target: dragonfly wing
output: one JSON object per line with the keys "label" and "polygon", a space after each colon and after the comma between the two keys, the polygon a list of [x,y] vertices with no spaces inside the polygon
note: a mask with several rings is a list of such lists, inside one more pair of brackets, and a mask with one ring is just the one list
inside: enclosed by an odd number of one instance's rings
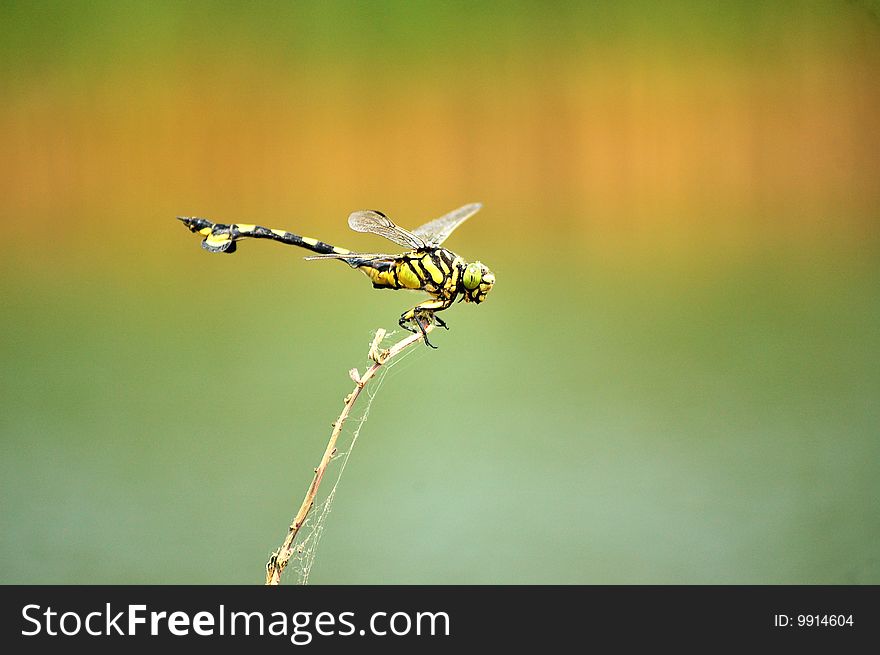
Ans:
{"label": "dragonfly wing", "polygon": [[417,237],[425,241],[430,247],[439,247],[452,233],[455,229],[482,207],[482,203],[471,203],[454,210],[413,230],[413,234]]}
{"label": "dragonfly wing", "polygon": [[399,259],[399,255],[367,253],[348,253],[346,254],[323,254],[305,257],[306,260],[323,260],[334,259],[343,261],[351,267],[354,268],[365,266],[376,268],[384,268]]}
{"label": "dragonfly wing", "polygon": [[418,236],[396,225],[383,213],[373,210],[362,210],[351,213],[348,221],[351,229],[355,231],[373,233],[381,236],[409,249],[417,250],[426,246],[425,242]]}
{"label": "dragonfly wing", "polygon": [[308,260],[327,260],[336,259],[346,261],[358,260],[369,261],[392,261],[398,259],[401,255],[397,255],[374,253],[361,253],[354,252],[343,254],[320,254],[308,256],[303,259]]}

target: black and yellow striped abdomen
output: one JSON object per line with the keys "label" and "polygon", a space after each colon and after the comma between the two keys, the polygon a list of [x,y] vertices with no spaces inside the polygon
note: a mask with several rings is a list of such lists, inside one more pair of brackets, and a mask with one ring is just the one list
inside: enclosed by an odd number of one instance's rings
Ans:
{"label": "black and yellow striped abdomen", "polygon": [[339,248],[313,238],[300,236],[283,230],[273,229],[251,224],[216,224],[204,218],[192,217],[177,217],[194,233],[200,234],[205,237],[202,243],[202,247],[211,252],[233,253],[236,249],[236,241],[243,238],[262,238],[274,240],[289,245],[295,245],[320,254],[328,254],[346,255],[351,253],[348,249]]}

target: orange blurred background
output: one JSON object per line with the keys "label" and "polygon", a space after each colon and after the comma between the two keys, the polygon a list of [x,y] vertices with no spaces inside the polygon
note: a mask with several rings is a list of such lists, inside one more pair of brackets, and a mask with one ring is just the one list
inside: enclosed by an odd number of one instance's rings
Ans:
{"label": "orange blurred background", "polygon": [[876,239],[876,209],[880,200],[880,87],[875,83],[880,57],[877,17],[856,3],[800,3],[715,9],[705,3],[672,4],[672,10],[637,4],[615,9],[570,4],[549,11],[539,3],[495,11],[458,5],[359,7],[342,3],[327,11],[314,5],[280,6],[253,15],[242,6],[103,6],[90,12],[75,4],[7,7],[5,97],[0,113],[3,212],[6,232],[29,237],[35,224],[66,241],[85,235],[125,240],[125,231],[179,213],[220,214],[220,218],[303,222],[336,227],[353,207],[378,206],[412,223],[445,211],[447,205],[479,198],[497,219],[473,226],[507,238],[534,239],[536,230],[569,243],[627,246],[740,249],[756,243],[833,238]]}

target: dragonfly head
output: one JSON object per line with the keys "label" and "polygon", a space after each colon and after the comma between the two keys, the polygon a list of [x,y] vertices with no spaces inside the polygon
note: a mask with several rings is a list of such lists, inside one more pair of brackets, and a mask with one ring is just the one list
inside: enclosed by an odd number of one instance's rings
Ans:
{"label": "dragonfly head", "polygon": [[483,302],[495,283],[495,276],[485,265],[480,262],[473,262],[466,265],[463,271],[461,281],[464,291],[464,298],[466,302],[471,302],[478,303]]}

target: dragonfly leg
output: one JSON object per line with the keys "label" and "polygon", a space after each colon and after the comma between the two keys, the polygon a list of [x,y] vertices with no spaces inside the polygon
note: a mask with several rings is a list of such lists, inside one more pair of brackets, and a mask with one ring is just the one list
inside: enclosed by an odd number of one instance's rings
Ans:
{"label": "dragonfly leg", "polygon": [[415,321],[422,335],[426,345],[434,349],[438,349],[429,340],[425,327],[430,324],[430,317],[426,317],[426,324],[423,324],[420,316],[416,314]]}
{"label": "dragonfly leg", "polygon": [[432,319],[436,318],[430,310],[418,311],[418,308],[414,308],[400,316],[399,325],[403,328],[411,332],[421,334],[427,346],[435,349],[438,348],[430,342],[427,335],[426,326],[431,325]]}
{"label": "dragonfly leg", "polygon": [[453,302],[448,299],[435,299],[427,300],[414,307],[401,315],[399,322],[400,326],[414,333],[421,332],[427,345],[436,348],[427,340],[426,326],[435,324],[448,330],[449,329],[445,322],[436,315],[436,312],[448,308]]}

